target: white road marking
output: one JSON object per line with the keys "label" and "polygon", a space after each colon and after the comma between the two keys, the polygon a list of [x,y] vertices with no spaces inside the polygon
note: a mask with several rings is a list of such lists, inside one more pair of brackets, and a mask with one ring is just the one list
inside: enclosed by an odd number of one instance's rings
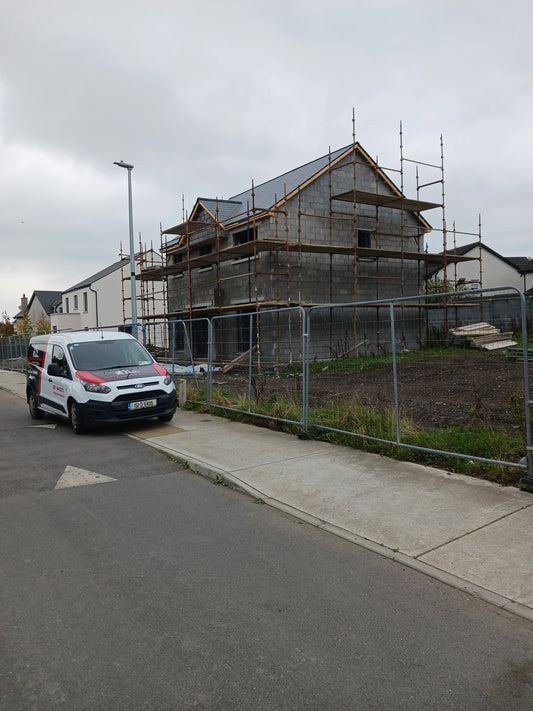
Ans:
{"label": "white road marking", "polygon": [[59,489],[96,484],[116,481],[116,479],[103,475],[79,468],[68,465],[65,469],[62,475],[56,484],[55,489]]}
{"label": "white road marking", "polygon": [[57,424],[45,424],[41,425],[35,425],[29,426],[32,428],[40,428],[55,429],[57,426]]}

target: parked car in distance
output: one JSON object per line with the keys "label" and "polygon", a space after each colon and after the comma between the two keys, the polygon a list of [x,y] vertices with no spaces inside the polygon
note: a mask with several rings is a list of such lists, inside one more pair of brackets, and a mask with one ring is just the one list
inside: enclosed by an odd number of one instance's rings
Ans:
{"label": "parked car in distance", "polygon": [[41,419],[45,413],[69,420],[75,434],[81,434],[91,427],[156,418],[162,421],[170,421],[176,409],[177,401],[174,383],[166,368],[159,364],[137,339],[125,332],[80,331],[31,337],[28,349],[28,364],[26,394],[31,418]]}

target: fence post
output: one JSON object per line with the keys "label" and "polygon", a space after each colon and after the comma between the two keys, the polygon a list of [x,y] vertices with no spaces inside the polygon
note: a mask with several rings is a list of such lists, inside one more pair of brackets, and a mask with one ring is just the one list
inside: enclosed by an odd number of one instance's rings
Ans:
{"label": "fence post", "polygon": [[397,366],[396,353],[395,321],[394,312],[394,304],[391,302],[389,306],[390,314],[391,345],[393,372],[393,384],[394,392],[395,414],[396,437],[396,441],[399,445],[400,441],[399,407],[398,394]]}
{"label": "fence post", "polygon": [[214,331],[213,327],[212,318],[207,318],[208,330],[208,351],[207,384],[207,406],[212,406],[213,369],[214,351],[213,335]]}
{"label": "fence post", "polygon": [[527,476],[522,478],[519,483],[521,489],[529,491],[533,493],[533,457],[531,427],[531,409],[533,402],[530,398],[529,380],[528,341],[526,306],[525,296],[523,292],[519,292],[521,308],[522,344],[524,371],[524,390],[525,412],[526,434],[526,454]]}
{"label": "fence post", "polygon": [[171,341],[170,354],[172,369],[173,379],[175,375],[175,334],[176,322],[172,320],[171,324]]}
{"label": "fence post", "polygon": [[309,343],[310,339],[310,310],[306,311],[302,309],[302,329],[303,333],[302,338],[302,424],[303,429],[307,434],[309,425],[309,355],[310,347]]}
{"label": "fence post", "polygon": [[[253,319],[254,313],[249,313],[249,333],[248,356],[248,413],[252,413],[252,402],[253,358],[253,344],[254,336]],[[257,327],[260,328],[259,316],[259,312],[256,312],[256,317],[258,325]]]}

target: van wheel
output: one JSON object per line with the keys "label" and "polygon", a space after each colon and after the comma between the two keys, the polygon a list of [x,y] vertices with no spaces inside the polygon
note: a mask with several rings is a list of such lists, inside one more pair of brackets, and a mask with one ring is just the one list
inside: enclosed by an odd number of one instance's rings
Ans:
{"label": "van wheel", "polygon": [[29,412],[31,417],[36,420],[44,418],[44,413],[38,409],[37,402],[37,398],[33,392],[29,394],[28,399]]}
{"label": "van wheel", "polygon": [[79,407],[75,401],[72,401],[69,408],[69,413],[70,421],[72,429],[75,434],[83,434],[86,430],[85,424],[82,416]]}
{"label": "van wheel", "polygon": [[173,414],[168,414],[166,415],[158,416],[158,418],[157,418],[159,422],[168,422],[172,420],[173,416]]}

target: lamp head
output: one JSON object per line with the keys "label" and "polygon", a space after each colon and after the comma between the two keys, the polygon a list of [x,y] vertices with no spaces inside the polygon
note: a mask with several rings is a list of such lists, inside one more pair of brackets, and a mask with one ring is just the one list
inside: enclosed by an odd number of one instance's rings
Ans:
{"label": "lamp head", "polygon": [[129,170],[131,170],[135,167],[133,165],[125,163],[126,162],[120,161],[118,162],[114,162],[114,164],[120,167],[125,168]]}

